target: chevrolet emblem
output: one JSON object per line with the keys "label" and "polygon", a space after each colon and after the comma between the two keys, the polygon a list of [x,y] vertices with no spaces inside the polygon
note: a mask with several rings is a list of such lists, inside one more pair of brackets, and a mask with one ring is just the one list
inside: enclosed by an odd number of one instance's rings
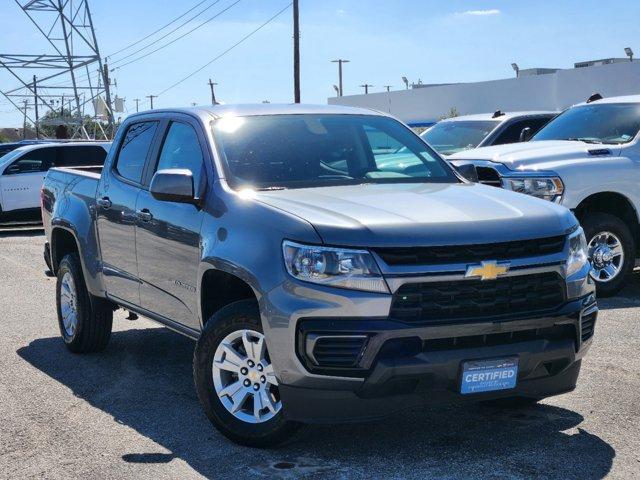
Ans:
{"label": "chevrolet emblem", "polygon": [[495,261],[484,261],[479,265],[468,265],[465,275],[465,278],[479,277],[482,281],[487,280],[494,280],[508,271],[510,266],[508,262],[503,262],[499,264]]}

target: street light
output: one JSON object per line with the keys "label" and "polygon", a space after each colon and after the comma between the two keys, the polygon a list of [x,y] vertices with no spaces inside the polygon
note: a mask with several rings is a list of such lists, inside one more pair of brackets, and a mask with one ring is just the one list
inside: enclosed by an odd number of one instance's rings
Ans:
{"label": "street light", "polygon": [[394,87],[392,86],[394,85],[384,85],[384,89],[385,88],[387,92],[390,92],[390,88]]}
{"label": "street light", "polygon": [[511,66],[514,71],[515,71],[517,79],[519,76],[520,69],[519,66],[515,63],[511,63]]}
{"label": "street light", "polygon": [[625,47],[624,50],[627,56],[629,57],[630,61],[633,61],[633,52],[631,48],[629,47]]}
{"label": "street light", "polygon": [[338,86],[334,84],[333,87],[336,93],[336,96],[340,96],[340,90]]}
{"label": "street light", "polygon": [[409,82],[406,76],[403,76],[402,79],[403,83],[404,83],[407,90],[409,89]]}

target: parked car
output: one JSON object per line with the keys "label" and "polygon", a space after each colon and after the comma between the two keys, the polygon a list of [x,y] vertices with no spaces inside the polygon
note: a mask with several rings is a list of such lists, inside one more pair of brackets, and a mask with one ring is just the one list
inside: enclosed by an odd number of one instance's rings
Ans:
{"label": "parked car", "polygon": [[85,167],[101,166],[104,162],[110,144],[102,142],[68,142],[66,143],[37,143],[18,147],[0,158],[0,222],[27,219],[40,219],[40,187],[47,172],[52,166]]}
{"label": "parked car", "polygon": [[422,133],[421,137],[442,155],[449,155],[466,150],[487,146],[516,143],[526,141],[541,128],[558,114],[558,112],[543,111],[531,112],[514,112],[506,113],[499,111],[492,113],[460,116],[442,120]]}
{"label": "parked car", "polygon": [[[267,105],[229,106],[155,111],[129,116],[120,128],[101,173],[54,167],[46,176],[43,188],[43,217],[52,265],[57,278],[57,313],[62,340],[73,353],[103,350],[110,337],[113,309],[121,307],[154,320],[197,341],[194,356],[194,378],[198,397],[209,419],[224,435],[241,444],[266,447],[286,440],[305,422],[336,422],[372,419],[419,404],[506,399],[524,404],[574,389],[582,360],[591,343],[597,311],[582,230],[569,210],[549,202],[465,181],[421,139],[394,118],[370,110],[336,106]],[[392,163],[387,152],[374,153],[384,134],[403,146],[422,166],[405,169],[402,160]]]}
{"label": "parked car", "polygon": [[605,296],[614,295],[623,287],[636,262],[640,235],[638,216],[640,205],[640,147],[638,137],[640,126],[640,96],[613,97],[605,99],[596,94],[588,101],[570,108],[545,126],[526,144],[482,148],[453,155],[449,159],[457,166],[471,163],[475,165],[480,182],[528,194],[563,205],[573,210],[586,232],[589,248],[589,258],[593,265],[591,273],[596,282],[599,295]]}

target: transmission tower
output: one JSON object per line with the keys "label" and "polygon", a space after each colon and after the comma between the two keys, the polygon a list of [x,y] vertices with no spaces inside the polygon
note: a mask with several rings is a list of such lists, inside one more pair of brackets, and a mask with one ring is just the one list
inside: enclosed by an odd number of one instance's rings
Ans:
{"label": "transmission tower", "polygon": [[[88,131],[86,111],[93,112],[94,127],[98,125],[99,131],[92,132],[94,137],[102,136],[106,138],[113,134],[114,118],[111,101],[108,65],[102,63],[91,15],[88,0],[14,0],[48,42],[49,52],[40,54],[16,54],[0,53],[0,71],[5,70],[16,81],[15,87],[0,91],[17,109],[22,110],[20,103],[26,97],[34,103],[36,113],[45,114],[49,117],[46,121],[24,114],[34,125],[63,124],[72,129],[72,137],[91,138]],[[53,100],[61,99],[63,107],[59,111],[55,108]],[[105,121],[109,124],[106,132],[99,124]],[[68,110],[64,108],[66,98]]]}

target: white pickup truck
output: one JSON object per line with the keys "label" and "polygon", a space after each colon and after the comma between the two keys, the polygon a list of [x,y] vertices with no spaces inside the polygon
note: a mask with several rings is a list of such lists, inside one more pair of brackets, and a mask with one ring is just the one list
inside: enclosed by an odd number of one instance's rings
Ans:
{"label": "white pickup truck", "polygon": [[102,166],[110,146],[109,142],[61,142],[57,143],[40,143],[22,146],[0,157],[0,223],[21,220],[37,220],[40,216],[40,190],[44,178],[50,167],[60,167],[88,168]]}
{"label": "white pickup truck", "polygon": [[640,243],[640,226],[638,214],[640,204],[640,95],[606,98],[596,94],[586,102],[568,109],[545,126],[527,143],[486,147],[454,154],[447,158],[457,167],[470,163],[476,166],[479,182],[547,199],[569,208],[574,212],[584,228],[589,246],[589,256],[592,263],[591,274],[596,283],[599,295],[609,296],[619,292],[634,267]]}

